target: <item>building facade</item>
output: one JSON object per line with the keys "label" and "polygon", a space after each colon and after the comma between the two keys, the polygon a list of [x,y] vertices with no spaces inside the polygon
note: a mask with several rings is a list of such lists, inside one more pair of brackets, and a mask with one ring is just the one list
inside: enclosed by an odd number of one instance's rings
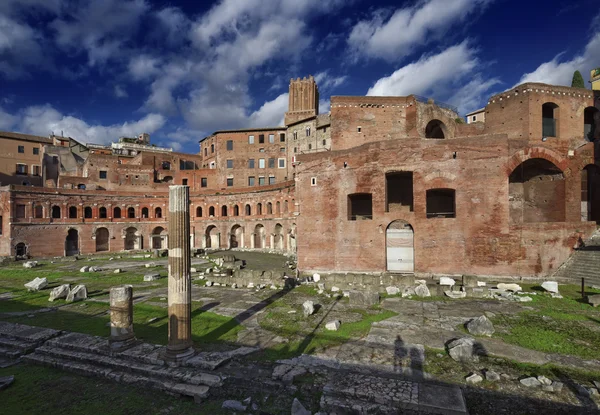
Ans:
{"label": "building facade", "polygon": [[[12,156],[5,164],[12,167],[11,180],[0,189],[0,256],[56,256],[167,248],[168,225],[165,219],[169,184],[190,185],[192,233],[190,244],[195,248],[268,250],[297,255],[300,272],[330,272],[471,274],[509,276],[549,275],[567,260],[579,239],[589,236],[600,222],[599,93],[591,90],[527,83],[492,97],[480,112],[484,121],[464,124],[453,107],[412,95],[405,97],[332,97],[330,114],[318,114],[319,91],[313,77],[291,80],[289,108],[285,115],[285,126],[218,131],[200,140],[199,154],[186,154],[152,146],[148,135],[118,141],[111,146],[88,145],[73,139],[61,140],[37,138],[42,176],[37,183],[24,183]],[[30,142],[23,136],[10,142]],[[31,166],[36,161],[22,159]]]}

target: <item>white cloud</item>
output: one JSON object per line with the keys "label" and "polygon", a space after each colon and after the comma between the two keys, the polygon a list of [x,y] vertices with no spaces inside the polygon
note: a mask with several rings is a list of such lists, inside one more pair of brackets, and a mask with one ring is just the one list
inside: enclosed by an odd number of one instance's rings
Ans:
{"label": "white cloud", "polygon": [[[476,55],[476,49],[470,47],[469,42],[465,41],[460,44],[450,47],[439,54],[421,57],[418,61],[409,64],[395,71],[389,76],[380,79],[368,90],[367,95],[376,96],[406,96],[412,94],[431,96],[442,99],[446,99],[458,107],[460,112],[471,110],[473,106],[478,106],[489,89],[500,82],[496,79],[484,80],[481,74],[476,71],[482,66]],[[460,91],[452,95],[448,94],[458,89]]]}
{"label": "white cloud", "polygon": [[249,126],[254,127],[260,127],[283,126],[284,114],[287,110],[288,106],[289,96],[288,92],[280,95],[271,101],[266,102],[257,110],[250,115],[249,120],[250,121]]}
{"label": "white cloud", "polygon": [[[91,125],[81,119],[68,115],[64,115],[48,104],[42,106],[32,106],[26,108],[15,115],[8,115],[9,128],[24,133],[46,136],[52,133],[58,134],[62,133],[66,136],[71,136],[79,141],[92,143],[105,144],[115,141],[122,136],[136,136],[140,133],[145,132],[151,134],[163,127],[166,121],[161,114],[149,114],[139,120],[106,126],[102,125]],[[3,126],[3,120],[2,112],[0,112],[0,127]]]}
{"label": "white cloud", "polygon": [[155,28],[157,36],[161,36],[163,41],[170,45],[176,45],[185,41],[186,37],[185,35],[189,30],[191,22],[181,10],[175,7],[167,7],[156,12],[155,16],[160,24]]}
{"label": "white cloud", "polygon": [[334,89],[346,82],[347,76],[330,76],[330,70],[326,70],[316,74],[314,77],[320,90]]}
{"label": "white cloud", "polygon": [[18,78],[27,75],[25,69],[28,67],[42,67],[44,60],[40,43],[41,38],[40,34],[26,24],[22,24],[13,19],[0,14],[0,75],[3,75],[10,79]]}
{"label": "white cloud", "polygon": [[356,57],[363,56],[382,58],[390,62],[408,55],[413,52],[416,47],[421,46],[443,37],[451,27],[463,22],[475,12],[479,12],[494,0],[421,0],[411,6],[398,9],[390,16],[387,10],[379,9],[374,12],[369,20],[361,20],[353,27],[348,39],[348,43]]}
{"label": "white cloud", "polygon": [[17,117],[6,112],[0,107],[0,130],[11,131],[14,127],[18,121],[18,117]]}
{"label": "white cloud", "polygon": [[128,93],[127,92],[123,87],[119,85],[115,85],[113,92],[114,92],[114,96],[117,98],[124,98],[128,97]]}
{"label": "white cloud", "polygon": [[155,75],[159,72],[159,67],[158,69],[159,62],[156,58],[146,55],[140,55],[134,57],[129,61],[128,68],[130,74],[134,80],[140,80],[147,79]]}
{"label": "white cloud", "polygon": [[541,64],[533,71],[522,76],[518,84],[529,82],[537,82],[558,85],[570,86],[572,81],[573,74],[575,70],[579,70],[586,80],[589,76],[590,71],[600,65],[600,32],[596,32],[589,41],[581,54],[575,56],[569,60],[565,60],[561,61],[564,53],[557,55],[550,61]]}

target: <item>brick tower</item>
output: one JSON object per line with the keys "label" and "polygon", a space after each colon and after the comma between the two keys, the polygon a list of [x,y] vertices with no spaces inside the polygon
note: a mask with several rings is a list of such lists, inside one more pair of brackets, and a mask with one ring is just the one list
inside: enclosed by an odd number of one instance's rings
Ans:
{"label": "brick tower", "polygon": [[317,85],[313,76],[312,75],[307,78],[299,79],[301,78],[291,79],[289,89],[289,104],[288,111],[285,115],[285,124],[288,125],[295,122],[318,115],[319,111],[319,94]]}

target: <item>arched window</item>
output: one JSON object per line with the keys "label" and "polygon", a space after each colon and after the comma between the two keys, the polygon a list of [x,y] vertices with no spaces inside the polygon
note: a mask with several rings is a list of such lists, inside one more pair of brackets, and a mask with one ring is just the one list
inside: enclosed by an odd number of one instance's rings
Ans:
{"label": "arched window", "polygon": [[251,214],[251,206],[248,204],[246,204],[245,207],[245,214],[246,216],[250,216]]}
{"label": "arched window", "polygon": [[256,214],[258,215],[262,215],[262,205],[263,204],[259,203],[257,205],[257,210]]}
{"label": "arched window", "polygon": [[582,221],[594,221],[600,224],[600,167],[592,164],[587,166],[581,171],[581,214]]}
{"label": "arched window", "polygon": [[221,216],[225,217],[228,216],[228,210],[227,206],[223,205],[222,207]]}
{"label": "arched window", "polygon": [[165,170],[170,170],[171,168],[171,163],[168,161],[163,161],[162,164],[162,169]]}
{"label": "arched window", "polygon": [[113,211],[113,218],[121,218],[121,208],[119,207],[115,207]]}
{"label": "arched window", "polygon": [[288,213],[289,208],[288,205],[288,200],[285,200],[284,203],[283,211],[284,213]]}
{"label": "arched window", "polygon": [[147,207],[143,207],[145,208],[142,208],[142,218],[148,218],[149,216],[149,209]]}
{"label": "arched window", "polygon": [[202,207],[198,206],[196,209],[196,217],[202,217]]}
{"label": "arched window", "polygon": [[280,214],[281,212],[281,204],[278,200],[276,203],[276,214]]}
{"label": "arched window", "polygon": [[127,210],[127,217],[130,218],[135,218],[135,208],[133,207],[129,207]]}
{"label": "arched window", "polygon": [[34,210],[34,217],[37,218],[43,218],[43,206],[38,204],[39,205],[35,205]]}
{"label": "arched window", "polygon": [[598,122],[597,122],[600,118],[600,112],[597,108],[593,107],[589,107],[584,110],[584,136],[586,140],[590,141],[594,141],[598,129]]}
{"label": "arched window", "polygon": [[271,214],[273,213],[272,204],[273,203],[269,202],[267,204],[267,214]]}
{"label": "arched window", "polygon": [[61,209],[60,207],[55,205],[55,206],[52,207],[52,218],[57,219],[61,218]]}
{"label": "arched window", "polygon": [[238,205],[234,205],[233,210],[233,216],[239,216],[239,209]]}
{"label": "arched window", "polygon": [[161,207],[156,207],[155,210],[155,218],[162,218],[162,211]]}
{"label": "arched window", "polygon": [[558,222],[565,222],[565,193],[566,189],[564,175],[558,167],[548,160],[537,158],[525,160],[509,175],[509,206],[510,222],[515,223]]}
{"label": "arched window", "polygon": [[99,210],[99,218],[107,218],[107,211],[106,207],[100,207]]}
{"label": "arched window", "polygon": [[214,217],[215,215],[215,208],[212,206],[210,206],[209,209],[209,217]]}
{"label": "arched window", "polygon": [[446,130],[446,126],[440,120],[434,119],[429,122],[426,127],[425,132],[425,137],[432,139],[442,139],[446,138],[444,131]]}
{"label": "arched window", "polygon": [[559,107],[554,103],[550,102],[542,105],[542,137],[558,137],[558,123]]}
{"label": "arched window", "polygon": [[92,208],[88,206],[84,208],[84,218],[88,219],[93,217]]}

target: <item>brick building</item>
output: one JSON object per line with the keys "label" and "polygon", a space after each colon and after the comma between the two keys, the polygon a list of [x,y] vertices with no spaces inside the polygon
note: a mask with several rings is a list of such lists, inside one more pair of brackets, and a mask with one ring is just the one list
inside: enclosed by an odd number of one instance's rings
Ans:
{"label": "brick building", "polygon": [[453,107],[412,95],[405,97],[332,97],[330,114],[318,114],[319,92],[313,77],[292,80],[285,126],[218,131],[200,140],[199,154],[186,154],[152,146],[148,135],[122,140],[109,146],[90,145],[74,139],[59,140],[39,138],[43,177],[33,186],[24,186],[21,179],[0,188],[0,255],[53,256],[165,248],[169,229],[165,219],[169,184],[190,185],[193,248],[264,249],[297,254],[300,272],[369,272],[504,275],[549,275],[568,258],[579,238],[589,236],[600,220],[600,164],[597,159],[600,136],[600,97],[596,91],[528,83],[491,97],[484,111],[486,121],[464,124]]}

